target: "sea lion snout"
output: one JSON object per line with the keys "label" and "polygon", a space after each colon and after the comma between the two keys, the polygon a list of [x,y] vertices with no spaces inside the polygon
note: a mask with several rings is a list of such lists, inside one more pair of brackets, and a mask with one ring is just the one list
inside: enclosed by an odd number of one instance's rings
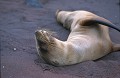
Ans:
{"label": "sea lion snout", "polygon": [[39,30],[35,31],[36,40],[37,39],[43,42],[47,42],[46,43],[50,41],[50,35],[47,31],[43,30]]}
{"label": "sea lion snout", "polygon": [[50,41],[51,38],[49,33],[47,31],[43,30],[39,30],[35,31],[36,40],[37,42],[38,50],[42,52],[48,52]]}

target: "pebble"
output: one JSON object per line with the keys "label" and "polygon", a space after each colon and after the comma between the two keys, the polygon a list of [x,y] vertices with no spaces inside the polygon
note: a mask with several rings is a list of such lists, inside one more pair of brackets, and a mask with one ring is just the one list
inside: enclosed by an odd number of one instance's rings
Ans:
{"label": "pebble", "polygon": [[16,51],[16,48],[12,49],[15,51]]}

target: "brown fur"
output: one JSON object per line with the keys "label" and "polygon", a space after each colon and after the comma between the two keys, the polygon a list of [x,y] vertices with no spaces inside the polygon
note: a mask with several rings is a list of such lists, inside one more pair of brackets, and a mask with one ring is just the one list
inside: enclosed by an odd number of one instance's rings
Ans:
{"label": "brown fur", "polygon": [[[58,66],[69,65],[78,63],[89,60],[95,60],[104,56],[109,53],[113,51],[120,51],[120,45],[118,44],[113,44],[109,36],[109,30],[107,26],[105,26],[105,25],[112,26],[113,24],[107,20],[92,13],[85,11],[72,11],[74,12],[66,11],[57,11],[56,13],[56,17],[58,22],[63,24],[64,27],[71,30],[71,32],[67,40],[68,41],[61,41],[52,36],[47,31],[41,30],[36,31],[35,35],[36,35],[37,46],[38,52],[43,58],[45,61],[53,65]],[[101,19],[104,19],[104,21],[101,21]],[[97,19],[97,23],[96,21]],[[102,23],[103,25],[101,25]]]}

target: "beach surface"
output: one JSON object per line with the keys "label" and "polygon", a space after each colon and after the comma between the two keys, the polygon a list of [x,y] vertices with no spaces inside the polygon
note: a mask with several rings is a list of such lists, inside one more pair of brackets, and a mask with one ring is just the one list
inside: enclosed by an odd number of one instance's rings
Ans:
{"label": "beach surface", "polygon": [[[117,52],[111,53],[102,58],[95,61],[88,61],[80,63],[75,65],[59,67],[56,67],[48,64],[43,61],[42,58],[38,57],[36,48],[35,39],[35,35],[34,37],[35,30],[42,29],[40,28],[45,28],[53,31],[57,34],[59,39],[65,41],[67,38],[70,32],[57,23],[55,16],[55,13],[57,9],[72,11],[77,10],[86,10],[92,12],[109,20],[113,23],[120,28],[120,4],[119,0],[39,0],[39,2],[29,2],[29,0],[0,0],[0,42],[1,62],[1,78],[120,78],[120,52]],[[110,28],[110,36],[113,42],[118,43],[120,43],[120,34],[119,32],[115,30]],[[30,0],[33,1],[38,1],[36,0]]]}

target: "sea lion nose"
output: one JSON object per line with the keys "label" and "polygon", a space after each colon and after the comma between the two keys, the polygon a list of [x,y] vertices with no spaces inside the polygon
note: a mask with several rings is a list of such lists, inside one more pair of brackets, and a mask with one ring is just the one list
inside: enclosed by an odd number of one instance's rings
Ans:
{"label": "sea lion nose", "polygon": [[40,34],[40,30],[36,30],[35,32],[35,36],[36,35]]}
{"label": "sea lion nose", "polygon": [[39,35],[40,35],[40,31],[38,30],[36,30],[35,33],[36,38],[38,39]]}
{"label": "sea lion nose", "polygon": [[35,34],[39,32],[39,30],[37,30],[36,29]]}

